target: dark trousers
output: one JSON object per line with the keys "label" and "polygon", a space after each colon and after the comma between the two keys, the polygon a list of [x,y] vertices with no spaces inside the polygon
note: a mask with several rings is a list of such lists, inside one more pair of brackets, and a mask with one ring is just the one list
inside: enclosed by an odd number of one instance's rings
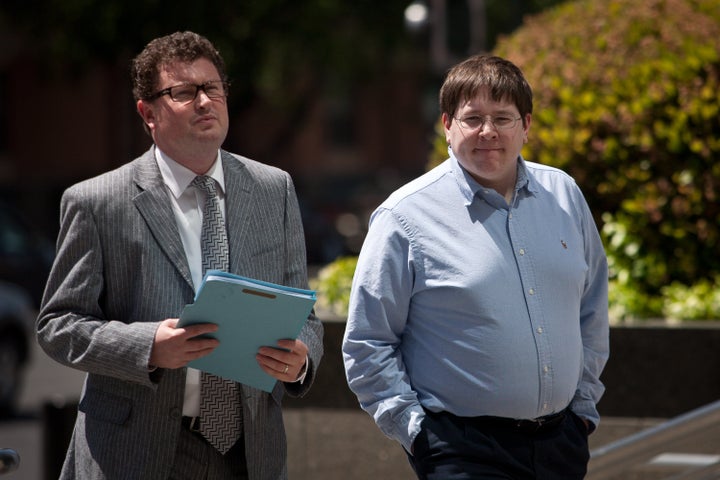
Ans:
{"label": "dark trousers", "polygon": [[175,460],[169,480],[224,480],[228,479],[247,480],[248,476],[244,450],[244,442],[242,437],[225,455],[221,454],[198,433],[192,432],[183,425],[178,441]]}
{"label": "dark trousers", "polygon": [[585,476],[589,459],[588,434],[584,423],[579,417],[568,410],[561,420],[548,428],[533,432],[517,429],[499,422],[488,421],[487,417],[469,418],[456,416],[445,412],[437,413],[428,412],[413,446],[413,455],[407,455],[419,480],[493,479],[516,480],[580,480]]}

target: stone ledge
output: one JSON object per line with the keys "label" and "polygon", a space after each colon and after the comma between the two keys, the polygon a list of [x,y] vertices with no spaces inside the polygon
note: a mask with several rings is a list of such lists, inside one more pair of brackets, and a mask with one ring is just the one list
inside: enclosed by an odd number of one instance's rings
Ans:
{"label": "stone ledge", "polygon": [[598,407],[602,415],[632,417],[673,417],[720,399],[720,329],[716,322],[675,325],[666,325],[654,323],[611,328],[610,339],[610,358],[601,378],[606,386],[606,392]]}
{"label": "stone ledge", "polygon": [[[653,323],[611,328],[610,339],[611,357],[601,378],[606,386],[606,392],[598,407],[601,414],[614,417],[669,418],[720,399],[720,329],[718,323],[709,322],[675,326]],[[357,400],[347,386],[341,354],[341,344],[345,326],[344,322],[324,322],[325,332],[325,355],[314,385],[308,395],[301,399],[284,398],[286,407],[337,408],[358,408]]]}

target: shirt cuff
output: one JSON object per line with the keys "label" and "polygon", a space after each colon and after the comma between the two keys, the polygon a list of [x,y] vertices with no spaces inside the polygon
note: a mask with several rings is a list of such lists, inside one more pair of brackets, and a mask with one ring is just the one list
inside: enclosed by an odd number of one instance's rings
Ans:
{"label": "shirt cuff", "polygon": [[308,356],[306,354],[305,362],[302,369],[301,370],[297,379],[289,383],[298,383],[303,384],[305,379],[307,375],[309,362]]}

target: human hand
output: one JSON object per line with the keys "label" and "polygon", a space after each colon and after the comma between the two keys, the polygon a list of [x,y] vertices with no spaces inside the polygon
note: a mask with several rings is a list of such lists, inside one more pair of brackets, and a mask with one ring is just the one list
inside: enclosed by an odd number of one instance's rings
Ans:
{"label": "human hand", "polygon": [[278,348],[266,346],[260,348],[256,357],[258,363],[263,371],[275,378],[281,381],[290,382],[296,381],[304,367],[308,352],[308,348],[301,340],[280,340],[277,342]]}
{"label": "human hand", "polygon": [[174,369],[186,366],[188,362],[207,355],[219,345],[219,340],[210,338],[194,338],[200,335],[217,331],[218,326],[214,324],[199,324],[178,328],[177,326],[178,318],[162,320],[156,332],[149,363],[153,367]]}

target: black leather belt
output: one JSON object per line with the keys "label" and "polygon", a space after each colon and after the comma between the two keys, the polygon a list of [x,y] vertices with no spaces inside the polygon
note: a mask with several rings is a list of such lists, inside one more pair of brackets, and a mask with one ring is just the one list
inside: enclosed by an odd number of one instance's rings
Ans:
{"label": "black leather belt", "polygon": [[544,432],[557,427],[564,419],[567,413],[567,409],[560,412],[531,420],[506,418],[502,417],[484,416],[470,418],[469,421],[477,427],[491,427],[502,428],[521,433],[531,434]]}
{"label": "black leather belt", "polygon": [[182,416],[182,426],[195,433],[199,432],[200,417],[196,416],[192,417],[186,416]]}

